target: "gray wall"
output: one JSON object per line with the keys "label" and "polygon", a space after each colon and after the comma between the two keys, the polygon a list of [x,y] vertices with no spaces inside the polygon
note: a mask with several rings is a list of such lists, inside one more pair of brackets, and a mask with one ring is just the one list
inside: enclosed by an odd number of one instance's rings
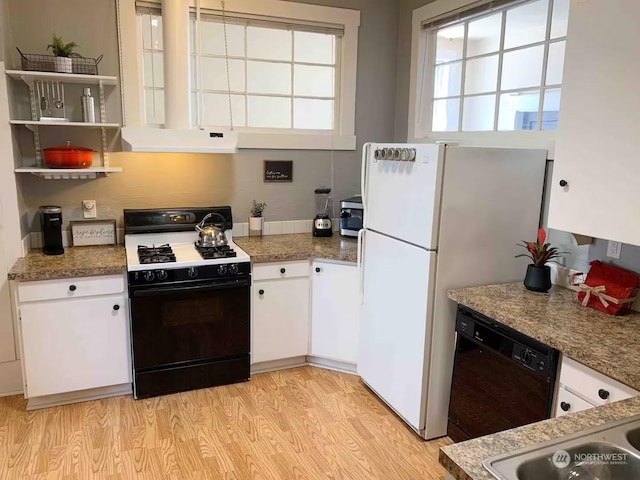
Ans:
{"label": "gray wall", "polygon": [[410,85],[411,46],[412,32],[412,18],[413,10],[436,0],[399,0],[398,56],[397,73],[397,87],[395,101],[396,102],[395,111],[394,140],[398,142],[406,142],[408,133],[408,121]]}
{"label": "gray wall", "polygon": [[[140,208],[218,204],[231,204],[238,219],[247,216],[251,200],[255,198],[269,203],[266,212],[267,220],[310,219],[314,213],[313,188],[333,182],[335,200],[359,193],[360,159],[361,145],[367,141],[393,141],[395,107],[398,19],[399,6],[395,0],[302,0],[307,3],[357,9],[361,11],[359,42],[356,113],[357,152],[335,152],[333,179],[331,173],[331,151],[299,151],[245,150],[237,155],[158,155],[119,153],[112,155],[111,164],[124,167],[124,173],[92,181],[54,181],[23,174],[18,176],[23,199],[22,206],[23,232],[40,228],[34,216],[38,206],[47,203],[62,205],[66,222],[80,218],[80,204],[83,199],[96,199],[100,217],[121,219],[123,208]],[[88,56],[104,54],[99,73],[115,75],[119,74],[117,56],[117,35],[114,0],[9,0],[10,41],[5,52],[16,67],[19,63],[13,52],[16,45],[28,52],[43,52],[54,31],[67,41],[75,40],[81,47],[80,52]],[[290,159],[294,161],[294,182],[290,184],[264,184],[261,178],[264,159]],[[110,96],[108,108],[117,109],[118,90]]]}

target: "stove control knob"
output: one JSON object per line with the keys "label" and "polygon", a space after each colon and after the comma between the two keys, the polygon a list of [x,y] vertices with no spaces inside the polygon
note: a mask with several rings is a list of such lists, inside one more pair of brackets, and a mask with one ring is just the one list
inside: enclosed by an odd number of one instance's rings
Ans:
{"label": "stove control knob", "polygon": [[153,271],[146,271],[143,273],[143,277],[145,281],[150,282],[154,280],[155,279],[155,275]]}
{"label": "stove control knob", "polygon": [[187,270],[187,274],[189,278],[195,278],[198,276],[198,272],[196,268],[192,267]]}
{"label": "stove control knob", "polygon": [[237,264],[231,264],[229,267],[229,272],[234,275],[239,273],[239,268]]}
{"label": "stove control knob", "polygon": [[157,278],[162,281],[166,280],[168,277],[168,273],[164,270],[159,270],[156,275]]}
{"label": "stove control knob", "polygon": [[524,363],[528,365],[531,361],[532,360],[531,356],[531,352],[529,350],[525,350],[522,355],[523,364]]}
{"label": "stove control knob", "polygon": [[220,275],[224,275],[227,274],[228,269],[227,265],[220,265],[218,268],[218,272]]}

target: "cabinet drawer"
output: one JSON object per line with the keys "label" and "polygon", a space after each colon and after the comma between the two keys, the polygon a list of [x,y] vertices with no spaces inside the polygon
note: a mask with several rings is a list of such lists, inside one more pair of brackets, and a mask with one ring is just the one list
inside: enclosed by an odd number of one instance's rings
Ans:
{"label": "cabinet drawer", "polygon": [[559,387],[556,402],[555,416],[560,417],[569,414],[589,409],[595,407],[592,404],[573,394],[565,389],[561,387]]}
{"label": "cabinet drawer", "polygon": [[111,276],[85,277],[27,282],[22,282],[18,284],[18,295],[20,303],[58,299],[63,299],[102,295],[119,294],[125,292],[125,280],[123,275],[113,275]]}
{"label": "cabinet drawer", "polygon": [[566,387],[589,401],[595,405],[600,405],[614,402],[639,395],[640,393],[629,387],[587,367],[568,357],[563,356],[560,377],[560,383]]}
{"label": "cabinet drawer", "polygon": [[255,281],[287,278],[302,277],[309,277],[309,261],[296,261],[294,262],[278,262],[254,265],[253,270],[253,280]]}

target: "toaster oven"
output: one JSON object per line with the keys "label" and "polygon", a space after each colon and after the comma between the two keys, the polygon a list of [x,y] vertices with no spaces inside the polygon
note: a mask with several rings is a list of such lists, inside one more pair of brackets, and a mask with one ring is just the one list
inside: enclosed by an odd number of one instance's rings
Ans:
{"label": "toaster oven", "polygon": [[359,195],[341,201],[340,220],[340,235],[348,237],[357,237],[359,232],[363,227],[363,218],[364,210],[361,196]]}

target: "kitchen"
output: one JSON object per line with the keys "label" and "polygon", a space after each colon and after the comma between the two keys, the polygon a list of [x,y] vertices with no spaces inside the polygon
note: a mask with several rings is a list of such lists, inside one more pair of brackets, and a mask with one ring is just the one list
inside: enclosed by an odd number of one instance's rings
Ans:
{"label": "kitchen", "polygon": [[[20,70],[20,57],[13,47],[19,47],[22,52],[42,52],[50,41],[52,30],[81,46],[79,51],[90,58],[105,54],[100,64],[100,75],[117,77],[114,85],[104,85],[105,117],[101,123],[126,124],[121,133],[115,127],[97,126],[93,129],[36,125],[43,147],[62,144],[66,140],[109,154],[99,160],[108,159],[107,167],[121,170],[90,180],[48,180],[32,173],[13,170],[34,166],[24,160],[34,160],[34,131],[21,123],[9,126],[9,118],[28,122],[29,111],[24,111],[24,102],[29,93],[24,80],[8,76],[9,99],[7,103],[12,111],[11,117],[6,110],[6,145],[14,144],[15,158],[4,159],[1,196],[5,266],[10,271],[29,243],[36,249],[42,246],[39,207],[44,205],[61,205],[64,226],[65,255],[45,257],[37,252],[26,257],[15,269],[11,293],[7,282],[3,284],[3,319],[13,310],[12,321],[3,321],[2,363],[0,363],[0,385],[6,394],[19,394],[24,391],[23,365],[25,341],[19,337],[25,328],[25,312],[44,306],[42,318],[60,316],[56,307],[61,301],[83,302],[86,295],[109,308],[108,319],[118,318],[123,333],[106,347],[117,345],[123,355],[117,355],[126,367],[118,367],[114,362],[112,370],[117,372],[114,378],[101,384],[115,386],[109,391],[91,392],[104,400],[78,403],[68,407],[52,407],[31,412],[40,421],[64,427],[66,413],[75,409],[96,408],[107,413],[111,409],[120,409],[123,416],[130,414],[133,423],[126,425],[125,418],[106,435],[121,435],[121,441],[132,447],[121,450],[131,459],[135,450],[135,436],[144,425],[140,420],[144,406],[157,405],[159,423],[168,419],[161,416],[180,408],[179,402],[185,402],[187,410],[175,414],[185,423],[189,405],[200,405],[206,417],[219,427],[230,428],[236,421],[232,413],[207,413],[206,405],[221,405],[223,412],[226,401],[221,392],[228,391],[240,404],[234,403],[248,420],[260,406],[248,403],[247,396],[256,388],[255,394],[270,397],[265,393],[280,386],[290,400],[299,396],[299,407],[290,401],[285,402],[291,409],[285,415],[295,416],[305,410],[303,425],[292,422],[284,431],[296,436],[330,435],[324,438],[332,447],[327,450],[327,456],[336,458],[334,465],[320,464],[309,456],[309,445],[301,447],[305,455],[261,461],[262,452],[243,446],[239,437],[226,442],[233,445],[221,455],[201,455],[212,470],[202,476],[222,476],[227,471],[240,478],[250,477],[252,466],[264,470],[265,477],[282,478],[292,475],[288,468],[299,468],[305,478],[323,477],[317,471],[341,471],[344,476],[361,474],[370,478],[390,478],[389,467],[371,459],[371,453],[387,450],[394,443],[376,439],[376,423],[389,429],[390,438],[397,438],[402,447],[382,456],[407,478],[431,476],[440,479],[446,471],[438,464],[438,455],[454,478],[475,478],[476,472],[465,476],[444,460],[438,448],[451,442],[443,434],[432,435],[441,439],[425,442],[404,426],[392,412],[364,385],[371,387],[398,413],[392,393],[379,392],[363,374],[364,384],[356,376],[336,372],[361,373],[357,357],[366,328],[357,319],[360,308],[358,241],[339,236],[339,201],[361,192],[362,153],[367,142],[376,140],[379,148],[372,148],[371,159],[376,151],[392,145],[389,142],[432,143],[435,140],[457,141],[461,145],[525,147],[561,153],[573,148],[578,137],[586,138],[584,133],[570,131],[564,144],[552,129],[534,132],[511,132],[503,145],[499,139],[502,132],[481,132],[488,136],[483,140],[481,135],[457,131],[424,137],[428,140],[418,141],[420,123],[416,120],[420,44],[423,20],[434,19],[452,10],[443,6],[443,2],[303,2],[354,9],[344,15],[342,47],[348,53],[357,52],[357,66],[342,75],[339,131],[334,135],[309,134],[303,145],[294,135],[276,138],[272,132],[261,133],[262,137],[247,131],[247,126],[237,128],[237,154],[122,152],[119,135],[125,140],[123,148],[137,149],[126,126],[135,125],[136,106],[143,101],[141,91],[157,92],[158,84],[142,85],[136,90],[128,63],[136,49],[129,49],[128,56],[118,45],[118,17],[122,26],[132,19],[116,8],[116,2],[50,2],[46,6],[33,2],[6,1],[4,8],[4,58],[8,69]],[[130,365],[127,326],[132,283],[125,276],[127,261],[123,247],[70,247],[68,223],[83,220],[83,201],[91,199],[100,219],[117,220],[114,233],[120,246],[131,232],[128,231],[124,211],[128,209],[183,209],[188,214],[189,208],[231,205],[229,239],[252,258],[251,308],[251,360],[260,364],[251,368],[251,382],[153,398],[159,400],[131,400],[131,370],[125,368]],[[549,226],[558,228],[550,231],[550,243],[572,253],[565,257],[566,266],[585,271],[590,260],[602,259],[632,270],[639,270],[637,249],[632,246],[639,243],[633,222],[623,221],[626,206],[622,203],[615,222],[593,222],[594,214],[582,214],[586,204],[598,218],[607,218],[607,210],[580,189],[580,181],[573,166],[556,161],[552,165],[560,171],[551,180],[551,172],[548,173],[543,219],[549,216]],[[314,238],[311,234],[314,216],[320,209],[315,207],[314,190],[323,186],[331,187],[334,206],[330,216],[335,230],[331,238]],[[621,382],[628,395],[635,391],[632,378],[616,376],[613,370],[594,364],[553,338],[539,338],[534,330],[526,329],[522,332],[572,357],[610,379]],[[65,349],[64,339],[55,335],[63,330],[47,325],[32,331],[46,346],[60,341],[61,349],[34,347],[31,355],[46,352],[51,358],[40,358],[49,367],[75,348]],[[477,286],[492,282],[522,281],[527,263],[523,259],[511,262],[511,253],[505,255],[504,263],[512,262],[518,273],[509,272],[509,278],[484,279],[472,276],[454,287]],[[265,182],[265,161],[291,161],[292,182]],[[262,237],[249,237],[249,211],[253,200],[266,202]],[[105,462],[124,478],[132,478],[159,468],[154,459],[144,461],[147,466],[136,472],[134,463],[116,461]],[[177,461],[171,463],[180,476],[198,478],[194,472],[208,470],[199,462],[197,466],[185,464],[183,447],[171,444]],[[483,311],[483,306],[466,297],[467,306],[517,330],[524,327],[495,310]],[[168,441],[177,436],[192,443],[197,428],[205,435],[210,433],[206,427],[188,424],[173,430],[170,435],[159,436]],[[28,455],[18,449],[25,444],[15,440],[11,458],[17,459],[13,464],[27,465],[29,456],[38,454],[37,446],[23,447]],[[28,395],[33,408],[68,403],[77,400],[72,394],[65,398],[38,398],[38,395]],[[83,93],[79,86],[67,87],[70,119],[80,121],[79,102],[71,100]],[[9,417],[25,410],[28,402],[20,395],[9,397],[4,407]],[[630,174],[620,178],[616,189],[621,198],[630,194],[633,165],[620,165]],[[607,97],[595,107],[603,116],[608,110],[604,107],[611,101],[621,112],[630,110],[619,98],[611,100]],[[539,205],[528,215],[535,216],[531,233],[523,233],[503,245],[511,245],[522,238],[531,239],[538,225]],[[577,77],[566,79],[568,61],[574,70],[584,62],[579,59],[583,51],[574,49],[574,58],[566,54],[564,83]],[[624,243],[619,260],[607,256],[610,238]],[[345,442],[355,442],[361,452],[351,454],[335,446],[342,434]],[[109,456],[115,446],[100,448],[100,442],[95,442],[93,455]],[[45,370],[36,372],[45,380],[68,382],[64,374],[48,376]],[[566,201],[561,195],[574,190],[583,195],[581,202]],[[632,122],[619,123],[619,118],[613,118],[606,123],[626,132]],[[100,355],[111,354],[98,338],[95,349],[98,367]],[[55,469],[55,462],[43,459],[36,474]],[[550,56],[553,45],[563,42],[562,34],[553,34],[547,43]],[[542,92],[549,91],[552,99],[559,81],[543,83]],[[242,126],[253,121],[232,109],[234,119]],[[590,411],[601,423],[614,419],[608,411],[597,418],[599,408]],[[82,371],[76,365],[57,365],[59,372]],[[580,101],[580,87],[573,98],[569,96],[566,103],[574,108]],[[599,405],[598,397],[576,395],[590,405]],[[600,150],[609,158],[622,158],[628,145],[620,145],[619,156]],[[448,301],[452,331],[455,323],[455,303]],[[611,61],[607,65],[613,71],[633,67]],[[409,455],[419,463],[417,468],[397,459]],[[100,86],[92,86],[96,107],[100,105]],[[580,29],[581,23],[570,25],[578,39],[585,32]],[[539,443],[548,438],[533,437],[519,447]],[[341,394],[351,395],[354,404],[339,401]],[[606,84],[593,88],[599,93],[612,91]],[[320,401],[316,402],[308,396],[319,388]],[[77,333],[93,328],[76,322]],[[144,5],[150,22],[154,6]],[[446,397],[448,403],[449,387],[440,390],[439,396]],[[71,469],[88,465],[69,460]],[[136,452],[141,455],[158,455],[143,448]],[[332,416],[330,411],[344,409],[345,415]],[[216,441],[204,442],[205,448],[216,448]],[[538,198],[542,198],[542,177],[538,185],[530,188],[540,188]],[[77,297],[68,301],[70,285],[77,287],[70,292]],[[582,157],[592,158],[589,151],[580,151]],[[507,237],[508,228],[503,228],[498,234]],[[233,12],[234,2],[229,0],[226,6]],[[195,108],[206,119],[207,110]],[[58,280],[64,290],[52,288]],[[591,236],[575,237],[565,231]],[[583,172],[598,165],[583,165]],[[89,428],[106,426],[88,422]],[[601,41],[603,51],[612,46]],[[111,252],[101,257],[91,252]],[[627,416],[635,414],[632,403]],[[611,23],[619,19],[610,12]],[[566,274],[557,273],[556,283]],[[633,324],[633,315],[623,317]],[[580,412],[567,418],[582,418]],[[529,297],[514,295],[522,302]],[[226,79],[218,90],[226,90]],[[498,255],[492,261],[496,263],[503,261]],[[280,440],[276,440],[277,448],[284,448]],[[32,291],[15,293],[24,287]],[[340,424],[340,418],[346,419],[348,425]],[[101,285],[98,275],[108,282]],[[338,401],[327,412],[326,406]],[[358,45],[354,46],[354,27]],[[554,210],[553,203],[564,205]],[[464,443],[449,448],[464,448]],[[628,332],[630,344],[634,333]],[[598,52],[599,45],[589,47]],[[557,187],[562,179],[566,186]],[[553,13],[547,18],[553,24]],[[497,126],[500,118],[491,120]],[[21,327],[18,312],[23,315]],[[599,4],[594,1],[584,3],[589,5]],[[275,301],[272,292],[279,292]],[[150,48],[152,56],[159,53]],[[552,115],[546,121],[555,122]],[[66,390],[69,393],[83,387]],[[70,284],[69,278],[79,279]],[[168,475],[167,470],[157,476]],[[278,8],[287,2],[278,2]],[[78,425],[69,428],[78,431]]]}

